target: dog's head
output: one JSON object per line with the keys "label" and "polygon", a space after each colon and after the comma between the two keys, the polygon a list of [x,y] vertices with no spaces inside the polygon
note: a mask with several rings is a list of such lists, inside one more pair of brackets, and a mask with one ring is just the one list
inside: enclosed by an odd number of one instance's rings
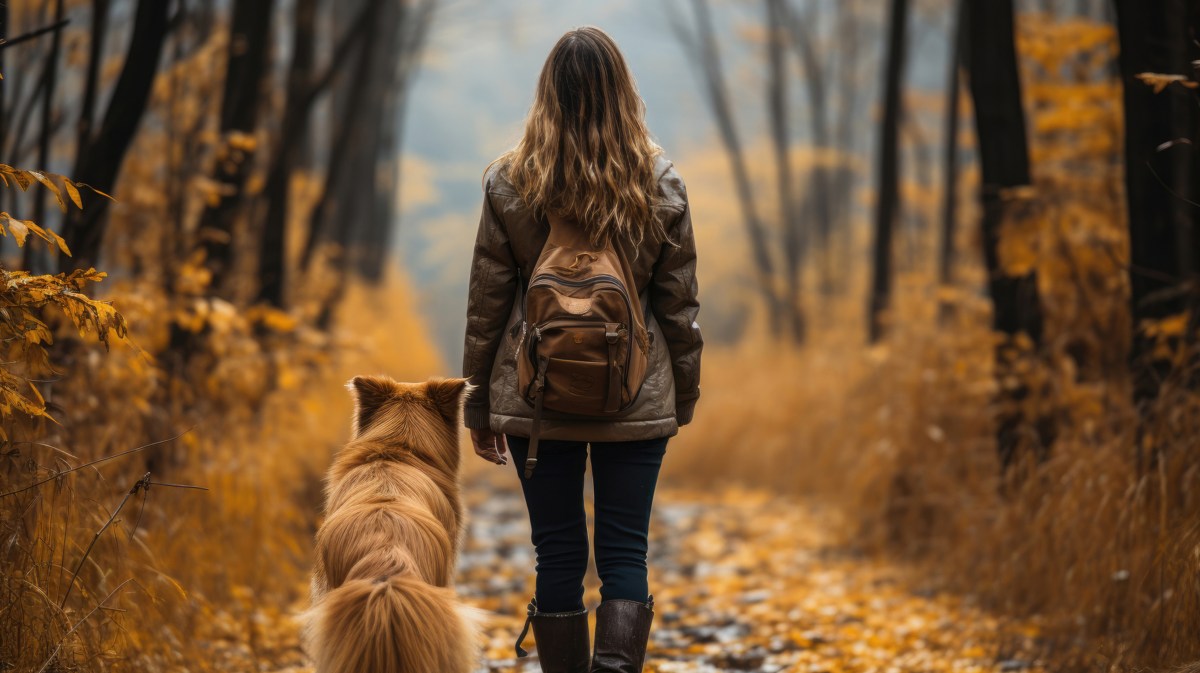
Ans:
{"label": "dog's head", "polygon": [[444,479],[452,480],[456,477],[460,463],[459,437],[460,415],[464,396],[471,388],[466,379],[432,378],[422,383],[402,383],[385,376],[359,376],[351,380],[348,386],[355,400],[351,445],[357,446],[348,454],[343,452],[346,467],[376,459],[387,459],[432,467]]}
{"label": "dog's head", "polygon": [[433,378],[421,383],[402,383],[383,375],[354,377],[347,385],[355,401],[352,434],[356,438],[375,431],[386,433],[403,430],[407,426],[411,428],[410,432],[419,432],[423,425],[426,429],[439,424],[456,438],[464,395],[471,387],[466,378]]}

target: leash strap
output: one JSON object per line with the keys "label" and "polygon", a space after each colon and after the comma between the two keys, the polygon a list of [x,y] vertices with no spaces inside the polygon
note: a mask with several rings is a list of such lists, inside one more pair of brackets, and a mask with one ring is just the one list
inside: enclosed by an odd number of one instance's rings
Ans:
{"label": "leash strap", "polygon": [[535,380],[535,403],[530,436],[529,449],[525,463],[524,478],[530,480],[538,461],[537,457],[540,437],[540,428],[542,417],[545,382],[545,372],[547,365],[546,357],[539,357],[538,371]]}
{"label": "leash strap", "polygon": [[536,614],[536,597],[527,605],[527,618],[515,644],[515,651],[517,658],[523,658],[528,656],[528,652],[521,646],[530,629],[532,617]]}
{"label": "leash strap", "polygon": [[[616,323],[605,323],[606,339],[608,346],[608,364],[609,376],[608,387],[604,412],[613,414],[619,410],[622,390],[620,372],[617,367],[617,357],[621,334],[624,330],[620,329],[620,325]],[[629,348],[634,347],[631,342]]]}

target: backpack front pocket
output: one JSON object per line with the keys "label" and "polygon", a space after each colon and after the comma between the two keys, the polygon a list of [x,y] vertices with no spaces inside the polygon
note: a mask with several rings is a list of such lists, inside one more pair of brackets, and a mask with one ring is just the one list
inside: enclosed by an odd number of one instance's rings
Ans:
{"label": "backpack front pocket", "polygon": [[536,396],[535,382],[540,360],[544,360],[544,408],[565,413],[593,416],[609,415],[622,410],[624,375],[628,368],[631,347],[628,330],[623,324],[572,319],[561,319],[534,326],[527,337],[525,355],[518,360],[519,385],[527,402],[534,405]]}
{"label": "backpack front pocket", "polygon": [[610,375],[608,361],[603,362],[548,358],[544,404],[549,409],[566,413],[594,415],[603,413],[605,402],[607,398]]}

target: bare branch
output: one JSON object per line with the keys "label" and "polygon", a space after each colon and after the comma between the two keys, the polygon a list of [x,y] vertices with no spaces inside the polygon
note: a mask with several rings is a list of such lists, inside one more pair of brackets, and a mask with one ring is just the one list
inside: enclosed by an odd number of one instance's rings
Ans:
{"label": "bare branch", "polygon": [[131,497],[144,488],[150,477],[150,472],[146,472],[144,476],[135,483],[129,490],[118,506],[114,510],[108,519],[94,535],[92,540],[79,561],[73,573],[59,605],[60,610],[64,607],[66,602],[69,597],[83,565],[89,556],[97,541],[113,522]]}
{"label": "bare branch", "polygon": [[55,23],[8,40],[0,39],[0,49],[10,47],[42,36],[52,32],[59,31],[70,23],[70,18],[65,18]]}
{"label": "bare branch", "polygon": [[150,443],[109,456],[97,459],[81,465],[62,471],[57,472],[46,478],[35,482],[29,485],[0,495],[1,498],[27,491],[54,480],[62,476],[94,465],[157,446],[171,442],[191,432],[194,426],[172,437]]}

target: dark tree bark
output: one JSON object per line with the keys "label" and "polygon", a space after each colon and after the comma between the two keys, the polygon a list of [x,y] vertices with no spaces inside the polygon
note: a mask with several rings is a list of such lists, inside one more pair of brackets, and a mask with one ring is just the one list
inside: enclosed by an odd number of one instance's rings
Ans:
{"label": "dark tree bark", "polygon": [[361,275],[370,282],[379,283],[383,278],[398,220],[397,206],[403,144],[403,126],[409,102],[408,96],[417,73],[437,0],[421,0],[416,5],[397,1],[395,11],[398,15],[397,26],[386,45],[398,67],[384,71],[381,84],[388,93],[382,114],[379,141],[376,145],[375,165],[381,179],[373,180],[375,211],[369,221],[364,240],[360,242],[362,249]]}
{"label": "dark tree bark", "polygon": [[[7,105],[7,97],[8,88],[3,80],[0,80],[0,151],[5,147],[9,117]],[[0,33],[7,35],[10,29],[9,14],[9,8],[8,3],[0,3]],[[6,72],[5,50],[0,47],[0,74]],[[0,211],[5,210],[4,190],[0,190]]]}
{"label": "dark tree bark", "polygon": [[958,139],[960,124],[959,103],[961,88],[961,67],[963,56],[965,0],[956,0],[952,22],[951,44],[948,56],[947,88],[944,117],[943,152],[943,195],[938,272],[939,282],[943,285],[952,285],[955,247],[956,220],[958,200],[958,158],[959,148]]}
{"label": "dark tree bark", "polygon": [[[72,178],[105,192],[112,190],[124,158],[132,142],[148,103],[167,31],[169,3],[158,0],[139,0],[136,10],[133,29],[122,70],[115,85],[99,131],[84,145],[79,147]],[[108,199],[87,196],[82,211],[71,209],[64,221],[63,236],[73,253],[71,257],[60,256],[60,269],[94,267],[100,254],[104,235]]]}
{"label": "dark tree bark", "polygon": [[966,11],[968,40],[965,53],[976,122],[981,175],[982,237],[989,292],[993,305],[993,328],[1004,337],[996,349],[996,376],[1001,383],[997,431],[998,449],[1003,466],[1010,465],[1023,438],[1040,444],[1037,449],[1043,457],[1053,439],[1053,429],[1039,419],[1034,433],[1029,431],[1029,420],[1021,414],[1019,400],[1030,393],[1024,382],[1013,385],[1003,382],[1021,378],[1009,375],[1017,361],[1034,355],[1023,346],[1022,334],[1035,351],[1042,338],[1042,313],[1038,294],[1036,270],[1015,276],[1003,267],[999,255],[1001,227],[1012,215],[1020,200],[1012,197],[1013,188],[1031,185],[1026,127],[1015,47],[1013,0],[967,0]]}
{"label": "dark tree bark", "polygon": [[[177,113],[181,104],[188,105],[185,101],[208,98],[208,92],[217,87],[216,83],[198,83],[183,77],[173,77],[165,121],[168,146],[172,148],[165,188],[168,220],[164,225],[161,243],[162,281],[164,291],[172,293],[177,268],[188,255],[188,249],[192,244],[187,229],[188,185],[199,172],[203,153],[202,129],[207,116],[199,113],[186,125]],[[177,0],[176,18],[172,20],[177,26],[173,31],[170,69],[177,67],[206,43],[213,30],[213,0]]]}
{"label": "dark tree bark", "polygon": [[[62,18],[61,7],[57,12],[57,21],[44,25],[48,20],[47,11],[51,3],[47,0],[40,4],[38,14],[35,20],[40,27],[20,35],[9,38],[0,38],[0,57],[11,47],[47,36],[51,38],[49,52],[43,60],[40,73],[36,78],[32,89],[22,102],[21,95],[25,90],[23,78],[18,81],[15,87],[11,108],[4,112],[6,122],[0,130],[0,140],[5,140],[7,144],[0,143],[5,161],[11,164],[23,163],[22,159],[30,148],[24,144],[25,133],[35,110],[40,108],[45,118],[49,114],[44,103],[47,92],[53,89],[52,83],[57,77],[56,59],[61,47],[61,32],[70,22],[70,18]],[[26,49],[11,70],[21,74],[33,72],[32,60],[36,57],[32,50]],[[0,91],[7,92],[11,85],[8,79],[0,82]],[[8,28],[8,8],[6,3],[3,10],[4,28]],[[55,130],[44,118],[41,130]],[[37,202],[43,195],[40,191],[31,197]],[[8,118],[17,119],[11,129]]]}
{"label": "dark tree bark", "polygon": [[[337,244],[336,254],[343,257],[333,261],[340,268],[345,260],[346,249],[353,239],[353,209],[356,204],[338,202],[337,195],[343,181],[350,179],[352,160],[358,147],[363,144],[361,137],[365,131],[361,116],[367,105],[372,62],[376,57],[378,46],[377,23],[382,2],[378,0],[365,0],[362,11],[371,17],[360,38],[351,80],[335,89],[333,133],[321,195],[312,211],[307,239],[301,253],[300,267],[304,270],[309,268],[321,243],[331,241]],[[336,212],[339,226],[329,229]]]}
{"label": "dark tree bark", "polygon": [[787,11],[785,0],[766,0],[766,25],[769,33],[766,45],[766,55],[768,66],[767,91],[767,109],[776,171],[780,224],[783,231],[786,280],[786,301],[790,308],[789,314],[792,318],[789,332],[793,342],[802,343],[805,337],[801,293],[804,250],[804,223],[799,210],[791,153],[791,140],[788,124],[789,108],[787,90],[788,77],[785,58],[785,43],[782,31]]}
{"label": "dark tree bark", "polygon": [[[332,183],[331,203],[336,204],[336,218],[339,224],[333,237],[341,279],[337,289],[339,295],[350,272],[357,273],[362,265],[362,245],[376,206],[374,195],[376,148],[381,127],[383,91],[373,88],[378,84],[381,66],[387,60],[388,38],[391,31],[387,24],[394,0],[376,0],[373,10],[375,17],[369,27],[372,53],[370,60],[362,63],[362,87],[369,93],[359,101],[341,112],[341,119],[354,127],[347,135],[347,147],[342,155],[337,179]],[[350,101],[350,97],[336,96],[337,101]]]}
{"label": "dark tree bark", "polygon": [[288,75],[285,108],[276,155],[269,170],[265,190],[267,209],[260,248],[258,300],[281,308],[285,300],[287,224],[290,198],[289,183],[299,156],[300,141],[307,133],[313,98],[313,49],[316,21],[317,0],[297,0],[293,27],[292,58]]}
{"label": "dark tree bark", "polygon": [[[37,166],[39,170],[47,170],[49,166],[49,156],[53,122],[54,98],[57,87],[58,68],[62,42],[62,30],[56,30],[51,33],[51,42],[44,66],[44,77],[46,84],[43,91],[41,128],[39,136]],[[35,197],[34,221],[41,223],[44,219],[45,192],[40,190]],[[55,12],[55,23],[62,23],[64,16],[64,0],[54,0]]]}
{"label": "dark tree bark", "polygon": [[198,245],[205,251],[205,262],[213,277],[213,289],[219,294],[228,281],[228,274],[233,268],[233,251],[234,225],[242,204],[245,184],[253,163],[252,150],[237,147],[233,139],[251,135],[256,131],[261,104],[262,80],[267,70],[270,40],[270,25],[275,0],[236,0],[232,9],[228,52],[221,109],[220,128],[224,144],[218,151],[213,178],[223,189],[216,205],[208,208],[202,214],[198,230]]}
{"label": "dark tree bark", "polygon": [[877,342],[883,335],[883,321],[890,302],[892,274],[892,242],[894,226],[899,208],[898,169],[898,148],[902,83],[906,57],[906,32],[909,0],[892,0],[889,24],[889,34],[885,66],[883,101],[884,108],[880,132],[880,140],[877,199],[875,216],[871,290],[868,314],[868,338],[871,343]]}
{"label": "dark tree bark", "polygon": [[[41,127],[39,135],[37,161],[37,170],[48,170],[50,163],[49,157],[51,140],[54,130],[54,100],[57,83],[59,59],[62,42],[62,30],[56,30],[52,32],[50,48],[45,61],[43,77],[46,83],[43,93]],[[45,204],[49,195],[43,190],[38,189],[33,196],[34,202],[33,221],[45,225]],[[27,245],[24,249],[24,268],[31,271],[40,271],[39,259],[36,254],[34,245]],[[62,23],[64,19],[64,0],[55,0],[55,24]]]}
{"label": "dark tree bark", "polygon": [[372,65],[369,88],[378,93],[372,102],[368,117],[368,132],[364,135],[365,143],[360,150],[362,182],[350,184],[357,196],[346,195],[362,204],[364,213],[351,244],[353,266],[348,270],[370,283],[377,283],[382,279],[395,214],[393,189],[398,175],[394,167],[399,163],[398,95],[399,65],[401,59],[402,25],[409,18],[400,0],[384,0],[378,38],[379,56]]}
{"label": "dark tree bark", "polygon": [[1126,181],[1130,242],[1131,311],[1135,330],[1131,355],[1135,403],[1142,410],[1157,397],[1171,364],[1153,357],[1153,340],[1144,332],[1145,323],[1197,308],[1197,247],[1200,210],[1194,204],[1200,197],[1197,142],[1200,123],[1195,96],[1183,87],[1172,85],[1158,93],[1137,78],[1140,73],[1192,74],[1191,59],[1200,58],[1193,41],[1198,7],[1187,0],[1163,0],[1154,3],[1116,0],[1120,50],[1120,70],[1124,86]]}
{"label": "dark tree bark", "polygon": [[1026,334],[1036,344],[1040,342],[1042,330],[1042,315],[1038,300],[1036,274],[1032,272],[1022,276],[1011,276],[1001,267],[998,256],[999,230],[1009,211],[1008,189],[1031,184],[1026,128],[1014,42],[1013,0],[968,0],[967,11],[969,38],[966,52],[971,93],[974,104],[981,174],[982,226],[985,259],[989,277],[989,291],[994,303],[993,327],[1006,335]]}
{"label": "dark tree bark", "polygon": [[[343,94],[335,95],[334,112],[338,120],[337,131],[325,176],[325,188],[312,216],[311,234],[306,247],[306,265],[320,240],[331,241],[332,263],[341,278],[317,315],[318,328],[328,329],[334,320],[337,306],[346,290],[347,277],[361,268],[362,252],[358,242],[364,240],[366,230],[371,227],[368,219],[376,214],[375,189],[378,134],[382,123],[383,91],[375,91],[371,101],[366,96],[379,81],[380,64],[387,60],[385,54],[391,26],[387,26],[390,0],[365,0],[364,11],[371,12],[371,21],[362,32],[359,58],[354,67],[354,75]],[[339,11],[347,12],[347,6]]]}
{"label": "dark tree bark", "polygon": [[372,102],[369,118],[369,133],[365,135],[366,142],[361,151],[362,157],[363,183],[353,185],[360,194],[355,198],[365,206],[365,214],[352,242],[353,272],[371,284],[382,280],[389,251],[396,214],[394,189],[397,183],[400,158],[400,106],[403,97],[401,71],[406,57],[407,42],[415,28],[415,11],[400,0],[385,0],[382,9],[382,24],[378,38],[380,56],[372,66],[370,88],[379,93]]}
{"label": "dark tree bark", "polygon": [[[865,88],[862,84],[862,30],[859,0],[840,0],[837,4],[837,36],[841,55],[838,61],[836,74],[832,79],[836,84],[838,106],[834,113],[833,144],[840,152],[853,155],[857,147],[869,134],[864,132],[863,107],[859,100]],[[831,248],[830,257],[833,264],[839,264],[846,270],[855,265],[854,227],[850,226],[850,220],[855,206],[854,191],[858,178],[857,170],[840,162],[830,177],[834,224],[833,228],[842,256],[840,260]],[[844,273],[834,279],[843,289],[849,284],[849,274]]]}
{"label": "dark tree bark", "polygon": [[[353,48],[375,50],[377,32],[398,31],[401,24],[400,16],[388,16],[380,12],[386,3],[370,0],[361,7],[335,47],[328,67],[323,76],[313,78],[313,51],[306,49],[295,51],[289,74],[289,86],[279,148],[269,170],[266,189],[268,204],[260,251],[260,286],[258,300],[282,307],[286,302],[286,281],[288,273],[286,246],[289,204],[288,187],[290,177],[302,160],[313,106],[319,96],[333,83]],[[363,109],[372,109],[380,121],[388,114],[378,110],[384,104],[370,99],[370,92],[386,98],[394,97],[394,82],[387,80],[371,82],[368,75],[395,68],[385,50],[369,60],[362,79],[356,78],[352,91],[362,91],[342,109],[345,133],[338,132],[337,142],[347,139],[362,146],[376,146],[374,138],[364,132]],[[293,44],[311,44],[315,26],[316,0],[299,0]],[[329,179],[344,169],[349,149],[335,147],[330,163],[326,189],[316,209],[322,219],[313,221],[313,226],[324,221],[330,202]],[[370,163],[361,169],[367,177],[381,158],[395,160],[398,149],[394,144],[386,148],[376,147],[377,157],[372,157]],[[380,191],[376,180],[359,176],[367,184],[355,185],[351,189],[369,190],[365,196],[359,193],[346,198],[374,198],[375,191]],[[302,269],[306,267],[319,233],[311,227],[301,262]]]}
{"label": "dark tree bark", "polygon": [[94,113],[99,85],[99,75],[103,60],[105,39],[107,34],[109,10],[109,0],[92,0],[92,20],[87,69],[84,84],[84,93],[76,129],[77,137],[77,147],[86,147],[92,136]]}

